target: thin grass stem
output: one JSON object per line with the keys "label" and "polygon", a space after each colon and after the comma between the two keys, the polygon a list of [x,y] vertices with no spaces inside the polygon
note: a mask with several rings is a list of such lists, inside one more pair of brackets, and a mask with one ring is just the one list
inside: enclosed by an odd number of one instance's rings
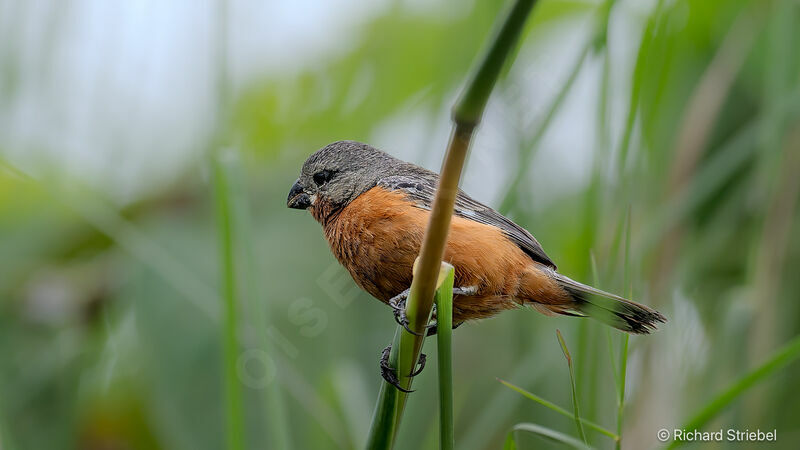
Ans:
{"label": "thin grass stem", "polygon": [[568,365],[573,404],[574,418],[579,435],[583,442],[587,443],[586,436],[583,427],[580,415],[579,402],[572,359],[567,346],[561,333],[560,330],[556,330],[557,338]]}
{"label": "thin grass stem", "polygon": [[212,161],[214,176],[214,190],[216,201],[217,230],[220,255],[221,293],[223,300],[223,340],[225,397],[226,401],[227,441],[227,449],[238,450],[244,449],[244,428],[243,407],[241,386],[237,374],[237,359],[239,353],[237,311],[237,300],[234,252],[234,240],[232,222],[233,211],[230,199],[229,183],[225,169],[217,154],[213,156]]}
{"label": "thin grass stem", "polygon": [[[244,270],[241,270],[246,288],[242,299],[245,313],[249,323],[257,332],[261,350],[268,359],[275,355],[275,349],[268,335],[271,314],[269,301],[264,301],[265,296],[262,278],[256,274],[265,273],[259,266],[253,245],[244,245],[239,248],[244,254]],[[275,379],[263,386],[260,391],[268,425],[262,430],[270,448],[293,448],[286,416],[283,394],[279,381]],[[252,217],[246,194],[246,177],[239,157],[225,159],[227,172],[231,181],[232,199],[234,205],[236,230],[242,242],[255,242],[255,236],[252,229]]]}
{"label": "thin grass stem", "polygon": [[[618,404],[617,415],[617,435],[621,437],[616,443],[616,448],[621,450],[622,432],[624,413],[628,349],[629,335],[624,332],[621,341],[620,358]],[[627,298],[632,298],[632,288],[629,283],[631,279],[630,266],[631,209],[629,206],[627,214],[626,222],[623,276],[623,284],[626,288],[626,294]]]}
{"label": "thin grass stem", "polygon": [[[573,418],[574,414],[559,406],[539,396],[510,383],[500,379],[497,380],[507,387],[521,394],[525,397],[538,403],[566,417]],[[591,421],[581,417],[579,419],[583,425],[600,433],[616,441],[618,437],[615,433]]]}
{"label": "thin grass stem", "polygon": [[555,117],[571,89],[574,83],[581,71],[584,63],[592,49],[593,44],[591,41],[586,43],[580,54],[574,63],[565,82],[550,104],[545,115],[533,134],[523,145],[528,151],[522,153],[518,167],[500,204],[499,211],[505,213],[516,203],[518,190],[520,185],[524,180],[539,143]]}

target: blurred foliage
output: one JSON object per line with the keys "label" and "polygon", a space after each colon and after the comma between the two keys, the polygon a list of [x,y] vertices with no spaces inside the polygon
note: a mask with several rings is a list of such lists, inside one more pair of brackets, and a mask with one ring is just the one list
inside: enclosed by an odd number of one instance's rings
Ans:
{"label": "blurred foliage", "polygon": [[[800,262],[798,207],[800,162],[800,6],[790,0],[661,0],[653,2],[618,1],[610,9],[607,45],[594,45],[580,69],[598,100],[571,89],[565,98],[598,116],[594,131],[573,128],[575,108],[562,108],[536,148],[507,148],[495,156],[525,181],[508,212],[536,235],[564,273],[619,293],[632,289],[636,300],[658,307],[671,321],[653,336],[631,338],[623,447],[655,447],[657,429],[678,426],[732,382],[800,331],[800,278],[791,275]],[[103,193],[80,187],[93,184],[51,166],[45,172],[17,167],[11,142],[0,143],[0,281],[0,449],[133,448],[214,449],[224,446],[224,411],[215,224],[204,146],[169,184],[120,208]],[[285,197],[303,159],[316,148],[338,139],[372,140],[401,113],[422,118],[423,125],[446,113],[503,2],[447,2],[425,11],[393,1],[346,37],[345,50],[328,55],[312,67],[263,75],[239,89],[230,130],[240,151],[239,234],[250,237],[237,253],[242,300],[240,377],[244,386],[248,448],[269,448],[274,437],[266,386],[276,382],[282,394],[285,420],[294,448],[358,448],[363,444],[379,384],[377,359],[395,327],[389,310],[357,289],[330,254],[318,226],[309,216],[285,209]],[[458,328],[453,340],[456,447],[464,449],[500,448],[513,425],[525,421],[573,435],[574,421],[537,406],[497,383],[496,376],[563,406],[571,403],[569,375],[553,333],[557,326],[571,345],[582,417],[613,430],[616,398],[606,330],[597,324],[522,310]],[[708,427],[778,429],[778,448],[792,448],[800,435],[800,365],[795,362],[745,393]],[[519,75],[537,60],[534,44],[569,54],[563,36],[581,35],[602,6],[597,2],[542,0],[535,10],[516,64],[498,89],[510,93],[514,83],[538,83],[545,78]],[[604,131],[607,141],[588,139],[590,180],[567,192],[535,192],[527,186],[534,165],[549,167],[559,149],[552,141],[563,133],[589,134]],[[397,448],[436,448],[436,379],[430,368],[415,382]],[[10,104],[21,79],[15,65],[24,49],[0,48],[0,104]],[[631,216],[631,279],[624,285],[620,243],[628,210]],[[498,95],[485,120],[514,118],[520,112]],[[531,434],[518,433],[518,449],[552,445]],[[433,143],[414,154],[437,162],[443,150]],[[609,439],[587,427],[589,444],[610,449]],[[542,114],[550,98],[531,98],[521,105]],[[536,125],[521,128],[510,142],[527,142]],[[718,109],[702,101],[711,89],[721,98]],[[500,145],[475,146],[473,158]],[[66,31],[54,28],[45,33],[53,40]],[[531,166],[517,163],[535,151]],[[47,25],[27,17],[43,34]],[[425,350],[435,360],[435,345]]]}

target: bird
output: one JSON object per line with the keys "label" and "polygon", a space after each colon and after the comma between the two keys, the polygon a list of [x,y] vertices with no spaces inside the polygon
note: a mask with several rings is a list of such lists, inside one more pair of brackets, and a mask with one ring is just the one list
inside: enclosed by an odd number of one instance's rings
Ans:
{"label": "bird", "polygon": [[[413,264],[419,253],[439,179],[438,174],[414,164],[403,161],[367,144],[354,141],[337,141],[323,147],[309,156],[303,164],[298,178],[291,187],[287,200],[287,207],[308,211],[321,226],[332,253],[350,274],[357,285],[372,296],[392,307],[399,323],[409,329],[403,306],[412,281]],[[487,318],[506,310],[527,306],[547,315],[590,317],[627,333],[647,335],[667,320],[662,314],[646,306],[573,280],[557,271],[557,267],[532,234],[492,208],[474,199],[459,189],[456,199],[443,260],[454,266],[453,327],[466,321]],[[389,346],[382,352],[381,373],[385,380],[399,389],[396,373],[388,365]],[[427,334],[435,333],[435,326]]]}

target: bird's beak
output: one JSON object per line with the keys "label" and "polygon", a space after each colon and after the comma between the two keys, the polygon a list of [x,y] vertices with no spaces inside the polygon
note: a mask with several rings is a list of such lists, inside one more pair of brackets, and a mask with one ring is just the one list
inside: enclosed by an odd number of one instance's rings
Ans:
{"label": "bird's beak", "polygon": [[298,179],[293,185],[289,193],[287,201],[287,206],[290,208],[303,210],[308,208],[311,204],[311,200],[308,194],[304,190]]}

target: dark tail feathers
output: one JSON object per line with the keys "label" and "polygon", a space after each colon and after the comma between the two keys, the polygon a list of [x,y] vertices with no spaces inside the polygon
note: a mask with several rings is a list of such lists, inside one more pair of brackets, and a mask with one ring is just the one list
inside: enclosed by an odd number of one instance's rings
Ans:
{"label": "dark tail feathers", "polygon": [[660,313],[643,305],[630,301],[618,296],[575,281],[563,275],[554,272],[553,277],[573,298],[575,302],[574,310],[581,315],[588,316],[620,330],[635,334],[648,334],[656,330],[658,323],[666,323],[666,318]]}

